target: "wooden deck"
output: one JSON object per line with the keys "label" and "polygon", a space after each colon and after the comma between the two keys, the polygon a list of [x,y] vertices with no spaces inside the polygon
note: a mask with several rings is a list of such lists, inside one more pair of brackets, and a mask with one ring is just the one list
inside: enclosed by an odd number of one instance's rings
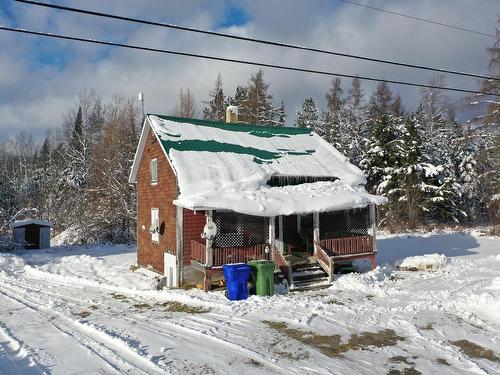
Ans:
{"label": "wooden deck", "polygon": [[[277,267],[281,269],[289,281],[291,286],[293,282],[292,273],[292,266],[299,262],[317,262],[329,276],[330,283],[333,281],[334,262],[359,259],[369,259],[373,270],[375,266],[375,243],[372,236],[360,236],[343,238],[325,239],[318,242],[314,242],[314,252],[312,256],[306,256],[282,255],[278,249],[274,249],[274,260]],[[204,273],[204,290],[210,290],[212,276],[223,272],[223,265],[231,263],[245,263],[251,260],[262,259],[268,259],[272,256],[271,252],[266,253],[265,249],[271,246],[268,244],[259,244],[251,246],[241,247],[212,247],[211,254],[212,258],[210,263],[207,254],[206,244],[193,240],[191,243],[192,265],[197,269]]]}
{"label": "wooden deck", "polygon": [[374,240],[372,236],[359,236],[355,237],[337,238],[320,240],[319,245],[331,256],[336,256],[360,254],[373,252],[375,248]]}
{"label": "wooden deck", "polygon": [[334,261],[344,261],[360,259],[368,259],[370,262],[372,271],[375,267],[375,257],[376,251],[374,238],[371,236],[359,236],[357,237],[338,238],[321,240],[318,242],[314,242],[314,257],[329,276],[330,282],[333,282]]}

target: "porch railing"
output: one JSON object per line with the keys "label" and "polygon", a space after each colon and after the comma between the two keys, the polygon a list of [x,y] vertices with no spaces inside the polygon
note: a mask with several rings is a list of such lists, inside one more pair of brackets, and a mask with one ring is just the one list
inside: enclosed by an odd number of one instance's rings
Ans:
{"label": "porch railing", "polygon": [[337,238],[320,240],[319,244],[322,248],[328,252],[328,255],[335,256],[351,255],[374,252],[375,248],[374,244],[374,240],[372,236],[359,236],[355,237]]}
{"label": "porch railing", "polygon": [[225,264],[231,263],[235,263],[246,262],[250,260],[255,260],[266,259],[267,257],[265,250],[268,244],[260,244],[247,247],[213,247],[213,267],[219,267]]}
{"label": "porch railing", "polygon": [[[320,265],[329,276],[329,281],[332,282],[334,273],[334,262],[344,257],[348,258],[351,256],[364,256],[370,254],[374,254],[375,249],[374,238],[371,236],[360,236],[356,237],[339,238],[320,240],[319,242],[315,242],[314,251],[314,256]],[[372,264],[372,269],[374,268],[374,264]]]}
{"label": "porch railing", "polygon": [[273,259],[276,265],[281,271],[285,276],[290,287],[293,287],[293,279],[292,266],[291,261],[287,261],[279,249],[275,246],[273,250],[273,255],[274,259]]}
{"label": "porch railing", "polygon": [[202,264],[206,264],[206,247],[205,243],[201,243],[197,241],[192,240],[191,243],[191,259],[195,260]]}
{"label": "porch railing", "polygon": [[315,242],[313,255],[323,270],[328,274],[329,278],[329,282],[333,281],[334,268],[333,270],[333,257],[326,252],[325,250],[319,243]]}
{"label": "porch railing", "polygon": [[[267,259],[268,254],[266,254],[265,250],[268,244],[259,244],[257,245],[242,247],[212,247],[212,267],[220,267],[224,264],[246,262],[250,260]],[[191,240],[191,258],[196,261],[202,264],[207,264],[206,244]]]}

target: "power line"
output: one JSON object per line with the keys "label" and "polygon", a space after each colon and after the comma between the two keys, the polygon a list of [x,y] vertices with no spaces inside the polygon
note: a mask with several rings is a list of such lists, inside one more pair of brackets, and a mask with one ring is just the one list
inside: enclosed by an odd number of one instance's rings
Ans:
{"label": "power line", "polygon": [[398,12],[388,10],[367,5],[359,3],[349,0],[339,0],[345,3],[362,7],[377,11],[408,18],[415,20],[437,25],[461,31],[472,33],[479,35],[491,37],[496,38],[496,35],[490,34],[475,30],[471,29],[464,28],[459,26],[447,24],[440,22],[414,16]]}
{"label": "power line", "polygon": [[308,69],[281,65],[265,63],[207,55],[154,48],[128,44],[120,43],[62,35],[10,27],[0,26],[0,30],[33,35],[42,36],[59,39],[76,41],[88,43],[133,49],[189,57],[247,65],[271,68],[292,71],[347,78],[357,79],[375,82],[383,82],[393,84],[425,88],[431,88],[449,91],[473,94],[479,94],[495,96],[500,96],[499,94],[474,90],[432,85],[395,80],[390,80],[370,77],[330,72],[326,71]]}
{"label": "power line", "polygon": [[153,21],[116,15],[59,5],[46,3],[30,0],[13,0],[18,2],[66,11],[83,14],[142,24],[162,27],[191,32],[220,37],[244,41],[288,48],[349,58],[410,68],[469,77],[492,80],[500,80],[499,78],[478,74],[447,69],[443,69],[425,66],[375,58],[326,50],[321,49],[266,40],[228,34],[206,30]]}

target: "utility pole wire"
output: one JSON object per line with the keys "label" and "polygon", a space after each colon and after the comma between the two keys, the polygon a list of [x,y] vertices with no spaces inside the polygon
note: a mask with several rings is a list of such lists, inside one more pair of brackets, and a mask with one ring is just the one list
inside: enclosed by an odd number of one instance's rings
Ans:
{"label": "utility pole wire", "polygon": [[383,82],[393,84],[402,85],[425,88],[432,88],[442,90],[473,94],[481,94],[495,96],[500,96],[499,94],[474,90],[432,85],[395,80],[390,80],[365,76],[337,73],[326,71],[308,69],[282,65],[273,64],[237,59],[226,58],[217,56],[206,55],[147,47],[129,44],[120,43],[62,35],[17,28],[13,28],[0,26],[0,30],[46,37],[90,43],[139,50],[189,57],[247,65],[271,68],[292,71],[347,78],[357,78],[361,80],[376,82]]}
{"label": "utility pole wire", "polygon": [[500,78],[492,77],[480,74],[425,66],[375,58],[326,50],[310,47],[252,38],[217,32],[165,23],[122,16],[76,8],[30,0],[13,0],[18,2],[33,5],[71,12],[76,13],[108,18],[118,20],[148,25],[168,28],[214,36],[262,44],[306,51],[337,56],[348,58],[361,60],[410,68],[468,77],[493,80],[500,80]]}
{"label": "utility pole wire", "polygon": [[388,10],[367,5],[359,3],[349,0],[339,0],[345,3],[362,7],[369,9],[403,17],[408,18],[419,21],[441,26],[461,31],[472,33],[479,35],[491,37],[496,38],[496,35],[490,34],[475,30],[465,28],[458,26],[447,24],[440,22],[414,16],[398,12]]}

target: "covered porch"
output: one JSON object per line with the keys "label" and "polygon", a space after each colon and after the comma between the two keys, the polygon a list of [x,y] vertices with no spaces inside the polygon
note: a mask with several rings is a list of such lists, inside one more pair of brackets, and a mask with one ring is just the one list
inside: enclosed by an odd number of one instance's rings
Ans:
{"label": "covered porch", "polygon": [[274,261],[292,288],[294,283],[292,270],[297,260],[306,255],[320,266],[328,276],[328,280],[332,283],[336,262],[366,258],[370,261],[372,270],[375,266],[375,204],[366,207],[319,213],[283,215],[269,217],[246,215],[234,211],[216,210],[205,210],[206,221],[216,223],[217,233],[212,240],[200,239],[191,241],[191,264],[204,274],[204,290],[210,290],[213,275],[221,275],[223,264],[243,262],[262,259]]}

